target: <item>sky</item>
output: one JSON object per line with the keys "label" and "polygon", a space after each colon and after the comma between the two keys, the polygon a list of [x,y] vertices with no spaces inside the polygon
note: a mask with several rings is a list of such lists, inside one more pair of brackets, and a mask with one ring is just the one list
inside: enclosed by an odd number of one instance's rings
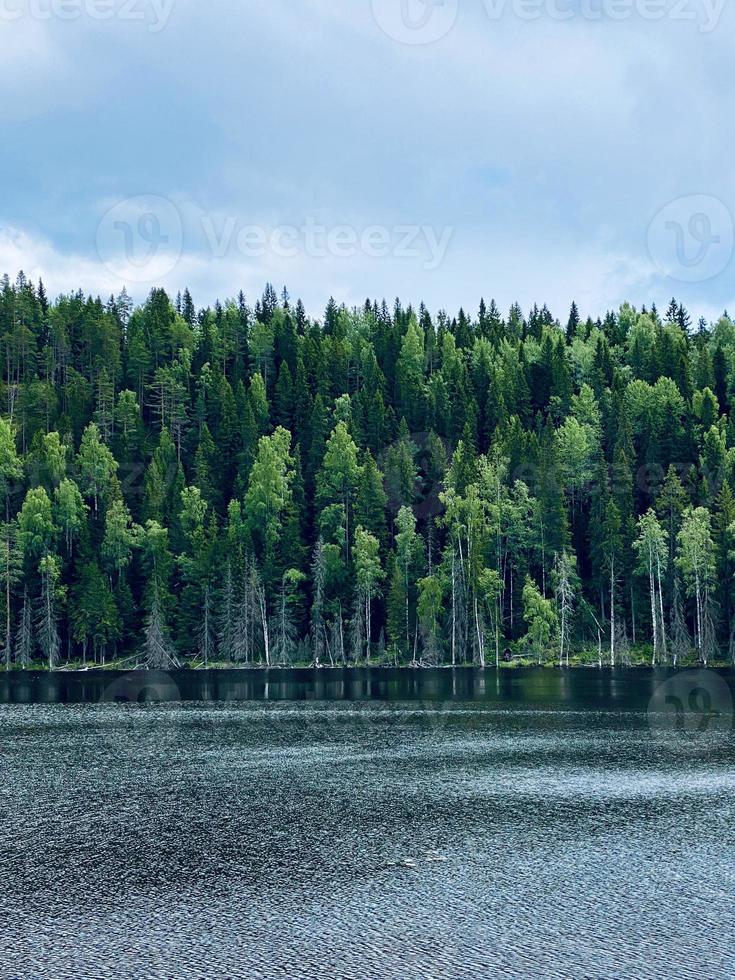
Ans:
{"label": "sky", "polygon": [[735,177],[734,74],[735,5],[725,0],[206,0],[0,0],[2,119],[0,165],[0,272],[42,277],[51,295],[78,288],[104,297],[125,287],[139,301],[158,284],[174,293],[188,286],[197,306],[245,293],[253,301],[269,280],[320,316],[330,296],[351,306],[373,296],[454,312],[494,298],[502,309],[545,303],[563,321],[574,299],[583,315],[601,315],[625,301],[662,307],[675,295],[697,319],[735,310],[734,253]]}

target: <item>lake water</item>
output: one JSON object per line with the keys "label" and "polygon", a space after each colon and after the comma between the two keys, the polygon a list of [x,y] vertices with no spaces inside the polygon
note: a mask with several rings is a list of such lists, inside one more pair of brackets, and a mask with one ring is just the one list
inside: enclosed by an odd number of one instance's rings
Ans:
{"label": "lake water", "polygon": [[0,922],[2,978],[455,978],[459,977],[716,978],[735,974],[735,747],[732,734],[732,673],[631,671],[469,671],[231,672],[148,677],[115,675],[11,675],[0,679]]}

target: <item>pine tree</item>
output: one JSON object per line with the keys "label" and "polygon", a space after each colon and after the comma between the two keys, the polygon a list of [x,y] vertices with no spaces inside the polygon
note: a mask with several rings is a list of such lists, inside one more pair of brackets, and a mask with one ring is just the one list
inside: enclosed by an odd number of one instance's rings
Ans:
{"label": "pine tree", "polygon": [[114,491],[115,482],[118,465],[108,447],[102,442],[99,430],[96,424],[91,423],[85,430],[82,440],[78,460],[82,483],[82,488],[86,495],[93,500],[95,513],[97,512],[100,500],[107,500]]}
{"label": "pine tree", "polygon": [[204,668],[208,669],[210,663],[214,657],[216,648],[215,622],[214,617],[211,587],[208,582],[203,589],[201,611],[201,617],[197,633],[197,655],[203,663]]}
{"label": "pine tree", "polygon": [[325,582],[326,576],[324,546],[323,540],[320,536],[315,547],[311,568],[313,588],[313,595],[311,611],[311,637],[314,654],[314,663],[315,667],[321,667],[326,646],[326,638],[324,614],[325,600]]}
{"label": "pine tree", "polygon": [[180,666],[170,641],[165,621],[161,599],[158,588],[154,586],[153,597],[145,628],[143,654],[145,666],[150,670],[169,670]]}
{"label": "pine tree", "polygon": [[14,649],[16,664],[22,669],[26,670],[30,668],[33,659],[34,643],[32,608],[27,588],[24,592],[22,605],[16,633]]}
{"label": "pine tree", "polygon": [[573,302],[571,308],[566,330],[567,342],[571,344],[575,337],[580,323],[580,318],[576,302]]}
{"label": "pine tree", "polygon": [[41,594],[37,625],[37,634],[40,648],[43,655],[47,661],[49,670],[53,670],[59,665],[60,645],[60,639],[57,623],[57,590],[60,573],[60,562],[55,556],[47,555],[42,560],[39,566],[39,570],[41,578]]}
{"label": "pine tree", "polygon": [[255,603],[252,588],[252,574],[250,563],[246,562],[238,597],[236,615],[236,630],[233,645],[233,659],[236,663],[248,666],[253,662],[255,647]]}
{"label": "pine tree", "polygon": [[3,524],[0,533],[0,585],[3,590],[5,598],[5,617],[4,656],[6,670],[10,669],[12,658],[12,595],[14,587],[21,579],[23,570],[22,563],[22,555],[18,547],[18,539],[17,526],[14,522]]}
{"label": "pine tree", "polygon": [[[582,321],[576,302],[561,323],[539,302],[525,319],[516,303],[505,320],[482,300],[476,322],[469,315],[369,300],[355,309],[330,301],[323,322],[310,321],[302,304],[268,286],[253,311],[243,296],[197,311],[187,289],[174,302],[158,288],[137,308],[124,292],[104,303],[77,290],[52,301],[23,274],[0,279],[0,366],[5,417],[0,420],[0,504],[6,512],[0,546],[0,585],[6,594],[2,636],[5,664],[31,662],[36,631],[48,664],[80,648],[83,659],[139,650],[146,634],[184,660],[209,663],[215,646],[225,662],[277,664],[304,657],[319,665],[372,659],[384,629],[393,663],[484,663],[500,659],[501,640],[529,642],[535,656],[547,606],[554,612],[542,657],[556,647],[564,664],[585,647],[593,620],[599,649],[609,628],[611,662],[625,664],[629,649],[651,640],[656,662],[686,659],[692,642],[704,663],[735,650],[733,563],[735,424],[730,411],[735,384],[735,325],[727,314],[691,333],[689,312],[675,299],[664,315],[630,306]],[[564,556],[577,564],[574,619],[558,586]],[[283,590],[289,572],[307,579]],[[373,567],[386,581],[367,586]]]}
{"label": "pine tree", "polygon": [[237,615],[237,605],[236,601],[232,568],[232,562],[228,560],[226,564],[223,582],[220,594],[219,614],[216,618],[217,631],[216,636],[221,657],[227,664],[236,661],[237,635],[238,630]]}
{"label": "pine tree", "polygon": [[682,599],[682,590],[679,576],[675,574],[673,586],[673,596],[671,620],[671,645],[673,666],[677,667],[680,661],[685,659],[691,651],[692,646],[690,634],[687,628]]}
{"label": "pine tree", "polygon": [[273,648],[272,652],[274,664],[281,667],[289,666],[293,659],[297,644],[297,633],[294,612],[297,590],[304,577],[302,573],[295,569],[289,569],[283,576],[277,599],[276,608],[272,632],[273,638]]}

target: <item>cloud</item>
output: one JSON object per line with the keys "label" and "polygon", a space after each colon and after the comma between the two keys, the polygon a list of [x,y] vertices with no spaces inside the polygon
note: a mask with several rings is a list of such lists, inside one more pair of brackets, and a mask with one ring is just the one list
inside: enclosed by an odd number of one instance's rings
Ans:
{"label": "cloud", "polygon": [[[390,39],[372,13],[371,2],[335,4],[327,0],[272,0],[268,4],[196,3],[177,0],[162,31],[152,33],[144,23],[45,20],[0,24],[6,53],[0,76],[5,96],[0,222],[6,226],[0,258],[4,270],[43,268],[50,285],[108,293],[129,277],[137,294],[148,286],[136,281],[138,252],[125,268],[111,235],[107,266],[98,258],[98,228],[106,213],[132,199],[158,197],[174,201],[182,219],[181,257],[168,269],[165,248],[152,266],[168,289],[193,288],[200,303],[244,289],[259,294],[266,279],[288,286],[319,313],[329,295],[351,302],[396,295],[453,310],[494,296],[502,304],[547,302],[560,317],[573,298],[594,314],[623,301],[666,303],[673,293],[695,310],[719,310],[730,298],[729,267],[711,280],[683,283],[666,278],[650,260],[648,226],[669,202],[688,196],[714,196],[735,214],[734,133],[721,123],[733,98],[730,62],[734,11],[726,9],[716,30],[704,35],[690,22],[628,20],[594,23],[580,16],[563,23],[547,16],[531,22],[510,14],[489,20],[482,0],[460,2],[453,27],[436,43],[412,46]],[[392,253],[384,256],[245,255],[236,248],[214,257],[201,224],[204,217],[215,225],[301,226],[310,218],[330,228],[413,225],[453,231],[445,259],[434,269]]]}

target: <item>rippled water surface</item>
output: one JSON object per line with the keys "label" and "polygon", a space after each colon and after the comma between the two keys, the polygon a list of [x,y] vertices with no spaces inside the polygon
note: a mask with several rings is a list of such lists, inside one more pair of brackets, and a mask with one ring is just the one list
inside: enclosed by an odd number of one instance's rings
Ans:
{"label": "rippled water surface", "polygon": [[651,678],[644,688],[585,709],[577,698],[465,700],[333,701],[11,704],[0,705],[0,924],[4,948],[0,977],[24,978],[376,977],[381,978],[530,977],[731,977],[735,971],[735,864],[735,751],[731,734],[705,727],[684,745],[661,738],[646,711]]}

